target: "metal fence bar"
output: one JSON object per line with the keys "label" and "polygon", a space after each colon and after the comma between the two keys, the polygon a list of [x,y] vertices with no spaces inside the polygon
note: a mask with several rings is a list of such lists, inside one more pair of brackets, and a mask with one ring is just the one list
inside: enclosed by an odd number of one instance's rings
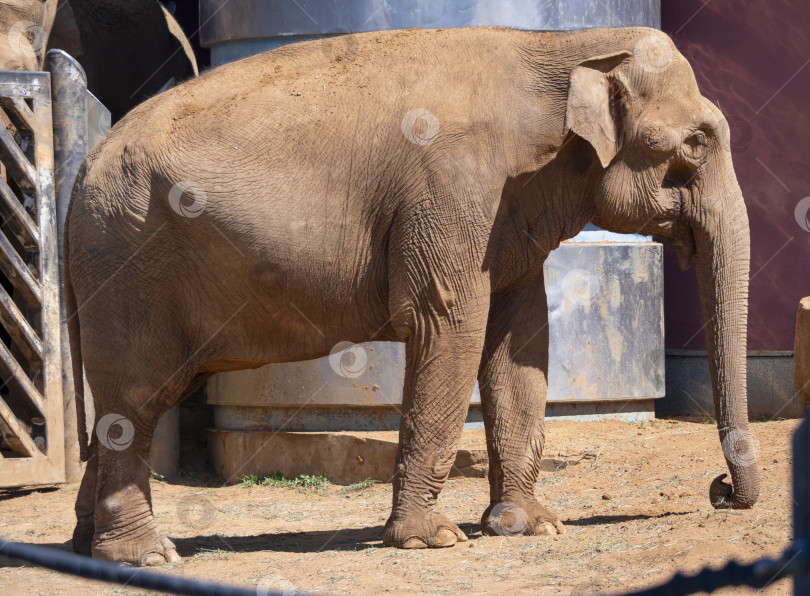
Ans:
{"label": "metal fence bar", "polygon": [[260,585],[256,588],[239,587],[148,571],[141,568],[99,560],[50,548],[46,548],[23,543],[5,541],[0,537],[0,555],[23,560],[38,566],[71,575],[133,587],[191,596],[283,596],[284,593]]}
{"label": "metal fence bar", "polygon": [[53,136],[49,73],[43,72],[18,72],[0,71],[0,222],[0,283],[2,287],[0,331],[0,430],[1,440],[0,486],[17,486],[64,482],[63,408],[59,343],[59,290],[57,245],[54,205]]}

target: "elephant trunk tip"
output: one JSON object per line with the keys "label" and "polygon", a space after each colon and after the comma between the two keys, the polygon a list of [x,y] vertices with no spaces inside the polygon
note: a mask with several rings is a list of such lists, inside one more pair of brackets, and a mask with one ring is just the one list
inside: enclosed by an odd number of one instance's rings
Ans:
{"label": "elephant trunk tip", "polygon": [[709,491],[710,502],[715,509],[749,509],[753,507],[756,502],[758,494],[750,498],[742,495],[734,491],[733,485],[724,481],[729,474],[723,473],[712,481]]}

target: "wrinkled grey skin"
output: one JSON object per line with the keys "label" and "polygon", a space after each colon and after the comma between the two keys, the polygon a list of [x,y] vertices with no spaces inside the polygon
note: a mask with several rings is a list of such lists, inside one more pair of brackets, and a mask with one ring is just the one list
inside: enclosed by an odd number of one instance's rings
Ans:
{"label": "wrinkled grey skin", "polygon": [[48,38],[57,8],[57,0],[3,0],[0,4],[0,70],[19,70],[30,71],[41,70]]}
{"label": "wrinkled grey skin", "polygon": [[397,340],[406,343],[406,374],[392,513],[383,532],[384,544],[407,548],[451,546],[467,536],[436,510],[437,497],[448,475],[475,380],[480,382],[490,462],[490,503],[481,520],[484,533],[551,534],[565,531],[559,519],[533,496],[543,448],[548,349],[547,314],[542,267],[548,253],[591,221],[609,230],[659,235],[672,241],[684,267],[694,259],[700,284],[718,423],[734,485],[713,482],[710,496],[715,507],[751,507],[759,495],[756,458],[726,436],[747,437],[745,362],[749,240],[746,210],[732,166],[727,125],[718,109],[700,95],[691,68],[665,35],[654,30],[637,28],[530,34],[496,28],[358,34],[347,40],[298,44],[221,67],[142,104],[121,121],[90,155],[75,185],[66,234],[67,294],[75,379],[83,361],[99,419],[111,414],[128,418],[135,434],[127,448],[110,447],[95,432],[78,500],[74,549],[97,557],[146,565],[178,560],[173,544],[159,532],[152,517],[147,462],[152,432],[160,416],[213,373],[324,356],[340,341]]}

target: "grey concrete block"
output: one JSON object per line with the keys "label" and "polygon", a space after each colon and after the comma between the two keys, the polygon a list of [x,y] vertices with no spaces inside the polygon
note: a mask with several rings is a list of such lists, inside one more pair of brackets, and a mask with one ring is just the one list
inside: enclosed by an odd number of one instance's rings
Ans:
{"label": "grey concrete block", "polygon": [[[231,484],[239,482],[245,475],[254,474],[268,475],[278,473],[288,478],[295,478],[302,475],[326,475],[333,484],[348,485],[370,479],[382,482],[391,482],[394,471],[397,448],[396,436],[376,438],[356,434],[310,433],[210,430],[207,436],[212,449],[215,471]],[[486,477],[488,472],[488,462],[486,450],[462,450],[457,451],[457,458],[449,476]]]}
{"label": "grey concrete block", "polygon": [[[788,351],[772,352],[750,351],[747,360],[748,407],[750,418],[785,418],[802,417],[803,411],[796,397],[793,386],[793,353]],[[666,353],[666,398],[656,401],[656,415],[663,416],[693,415],[716,419],[706,351],[671,350]]]}

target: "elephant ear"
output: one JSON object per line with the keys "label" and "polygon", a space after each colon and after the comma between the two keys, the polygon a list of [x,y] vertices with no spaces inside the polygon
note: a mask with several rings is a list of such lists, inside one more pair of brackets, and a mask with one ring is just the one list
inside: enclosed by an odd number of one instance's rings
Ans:
{"label": "elephant ear", "polygon": [[[565,118],[565,129],[573,132],[590,143],[594,147],[603,167],[607,167],[617,152],[620,134],[617,123],[611,109],[611,79],[608,74],[632,54],[628,50],[592,58],[581,63],[571,71]],[[620,84],[617,77],[613,77],[613,81]]]}

